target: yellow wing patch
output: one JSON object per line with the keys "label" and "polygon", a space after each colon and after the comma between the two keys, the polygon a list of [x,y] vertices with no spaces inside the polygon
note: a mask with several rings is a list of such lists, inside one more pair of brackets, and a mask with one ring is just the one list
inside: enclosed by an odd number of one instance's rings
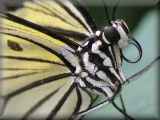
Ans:
{"label": "yellow wing patch", "polygon": [[18,16],[22,17],[37,24],[39,24],[43,26],[57,27],[60,28],[67,30],[70,30],[83,33],[86,34],[87,32],[87,30],[74,18],[67,12],[66,11],[63,7],[58,4],[53,0],[36,0],[33,2],[29,2],[29,1],[25,3],[23,8],[19,10],[17,10],[14,14]]}
{"label": "yellow wing patch", "polygon": [[[62,60],[52,51],[60,52],[62,48],[67,48],[68,46],[63,42],[59,39],[56,39],[50,36],[32,28],[10,20],[4,18],[6,17],[0,17],[2,24],[0,27],[0,31],[2,50],[0,53],[0,59],[2,63],[0,70],[1,75],[0,78],[1,90],[0,95],[4,100],[4,106],[2,110],[2,118],[37,118],[37,116],[47,118],[51,114],[53,110],[57,111],[57,115],[52,117],[57,118],[63,117],[65,116],[69,118],[75,112],[79,112],[86,109],[90,106],[91,102],[91,98],[86,92],[81,89],[79,94],[77,92],[75,86],[71,89],[75,78],[71,77],[69,69],[65,66]],[[56,27],[86,34],[87,30],[75,19],[68,13],[58,4],[55,1],[47,0],[38,0],[33,2],[25,1],[24,7],[11,14],[13,14],[20,17],[39,25],[44,26]],[[61,100],[63,103],[61,107],[59,104]],[[68,96],[64,97],[66,93]],[[50,50],[44,49],[46,48]],[[62,101],[63,99],[66,101]]]}

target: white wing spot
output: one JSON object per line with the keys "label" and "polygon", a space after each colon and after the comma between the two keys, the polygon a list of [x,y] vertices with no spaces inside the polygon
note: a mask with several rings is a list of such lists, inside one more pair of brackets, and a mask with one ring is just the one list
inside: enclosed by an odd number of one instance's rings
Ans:
{"label": "white wing spot", "polygon": [[88,76],[88,73],[86,72],[81,72],[81,77],[84,78]]}
{"label": "white wing spot", "polygon": [[80,83],[78,84],[82,87],[86,87],[86,85],[82,80],[80,77],[77,77],[75,80],[76,83]]}
{"label": "white wing spot", "polygon": [[97,30],[99,31],[96,31],[95,35],[96,33],[96,36],[100,36],[101,32],[102,31]]}
{"label": "white wing spot", "polygon": [[100,71],[96,72],[96,75],[100,78],[104,80],[108,79],[106,75],[103,71]]}
{"label": "white wing spot", "polygon": [[84,53],[83,58],[83,59],[86,70],[88,70],[90,73],[94,75],[97,69],[95,65],[96,64],[94,64],[90,62],[89,61],[89,55],[88,52]]}
{"label": "white wing spot", "polygon": [[99,53],[100,51],[99,50],[99,46],[102,45],[102,42],[99,40],[95,42],[92,46],[91,52],[92,51],[94,53]]}
{"label": "white wing spot", "polygon": [[102,88],[105,92],[105,94],[106,92],[109,98],[113,97],[114,94],[109,87],[102,87],[101,90]]}
{"label": "white wing spot", "polygon": [[103,65],[106,66],[110,66],[111,67],[112,66],[112,62],[111,62],[110,58],[106,57],[104,61],[103,60]]}

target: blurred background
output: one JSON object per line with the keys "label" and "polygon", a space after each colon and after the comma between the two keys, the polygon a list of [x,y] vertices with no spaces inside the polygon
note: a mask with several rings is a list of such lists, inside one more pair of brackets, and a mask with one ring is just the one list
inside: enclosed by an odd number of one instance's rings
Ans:
{"label": "blurred background", "polygon": [[[159,37],[160,12],[158,6],[158,0],[133,0],[135,1],[127,0],[119,0],[118,7],[116,11],[116,19],[124,19],[127,23],[133,36],[135,37],[142,46],[143,52],[143,56],[141,61],[135,64],[131,64],[124,62],[123,65],[123,71],[127,78],[133,74],[138,72],[152,61],[157,57],[160,56],[159,49],[159,45],[160,35]],[[130,115],[137,120],[142,119],[160,120],[159,109],[160,104],[159,103],[159,89],[160,81],[159,70],[160,64],[156,63],[151,69],[142,75],[138,77],[133,81],[126,85],[122,91],[122,93],[125,103],[126,109],[129,115]],[[118,2],[115,0],[86,0],[85,2],[90,13],[99,27],[99,28],[104,27],[107,23],[107,19],[104,9],[104,3],[109,9],[110,14],[113,6]],[[101,108],[94,111],[90,113],[84,117],[85,120],[101,118],[102,119],[114,119],[112,118],[124,119],[124,116],[117,111],[112,105],[106,105]],[[25,0],[0,0],[0,9],[2,10],[6,9],[10,10],[14,10],[19,7],[23,7],[21,3]],[[136,49],[130,46],[124,50],[124,55],[131,57],[136,56]],[[120,104],[118,97],[115,101]]]}
{"label": "blurred background", "polygon": [[[157,5],[153,3],[158,1],[142,1],[120,0],[119,5],[116,12],[116,19],[124,19],[127,23],[133,36],[136,38],[141,45],[143,50],[143,56],[139,63],[134,64],[126,63],[124,60],[123,67],[123,71],[125,74],[126,78],[139,71],[160,55],[159,51],[160,39],[159,33],[160,27],[159,28],[160,21],[159,23],[160,17],[160,12]],[[160,119],[160,103],[159,99],[160,81],[159,69],[160,65],[160,62],[155,64],[152,68],[142,75],[138,77],[132,82],[125,86],[122,91],[122,95],[124,99],[127,113],[137,120],[141,119],[158,120]],[[120,113],[111,105],[106,105],[101,108],[94,111],[90,113],[86,116],[86,120],[91,119],[95,119],[99,118],[104,119],[124,119],[124,116]],[[93,4],[89,7],[92,15],[93,15],[97,23],[101,26],[105,26],[107,22],[106,19],[107,19],[105,14],[103,4],[102,6],[99,2],[99,6],[93,5]],[[130,46],[124,50],[124,54],[130,58],[134,58],[137,53],[136,49]],[[110,4],[109,8],[113,7],[117,2],[109,2],[107,0],[104,2]],[[121,106],[119,99],[120,98],[116,98],[116,102]]]}

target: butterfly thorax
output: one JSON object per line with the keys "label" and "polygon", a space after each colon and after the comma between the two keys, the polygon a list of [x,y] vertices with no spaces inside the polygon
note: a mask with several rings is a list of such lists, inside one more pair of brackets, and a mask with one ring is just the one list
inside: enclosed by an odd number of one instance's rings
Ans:
{"label": "butterfly thorax", "polygon": [[115,60],[113,53],[113,47],[111,44],[107,44],[103,39],[103,34],[101,33],[97,36],[96,34],[93,36],[87,39],[85,43],[81,46],[83,47],[78,48],[77,52],[79,59],[79,64],[76,68],[75,73],[76,75],[77,73],[76,82],[78,82],[81,87],[85,87],[97,93],[99,93],[109,97],[113,97],[121,85],[121,78],[117,72],[116,69],[117,66]]}

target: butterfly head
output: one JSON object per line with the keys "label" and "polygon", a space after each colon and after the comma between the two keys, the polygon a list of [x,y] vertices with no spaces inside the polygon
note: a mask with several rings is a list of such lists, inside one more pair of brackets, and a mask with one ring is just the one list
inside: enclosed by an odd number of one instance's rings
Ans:
{"label": "butterfly head", "polygon": [[116,21],[111,21],[111,26],[108,27],[107,25],[104,29],[104,35],[105,39],[111,43],[112,44],[118,44],[120,48],[123,48],[127,46],[128,44],[128,40],[129,40],[128,36],[129,32],[129,29],[125,21],[123,20],[114,20]]}

